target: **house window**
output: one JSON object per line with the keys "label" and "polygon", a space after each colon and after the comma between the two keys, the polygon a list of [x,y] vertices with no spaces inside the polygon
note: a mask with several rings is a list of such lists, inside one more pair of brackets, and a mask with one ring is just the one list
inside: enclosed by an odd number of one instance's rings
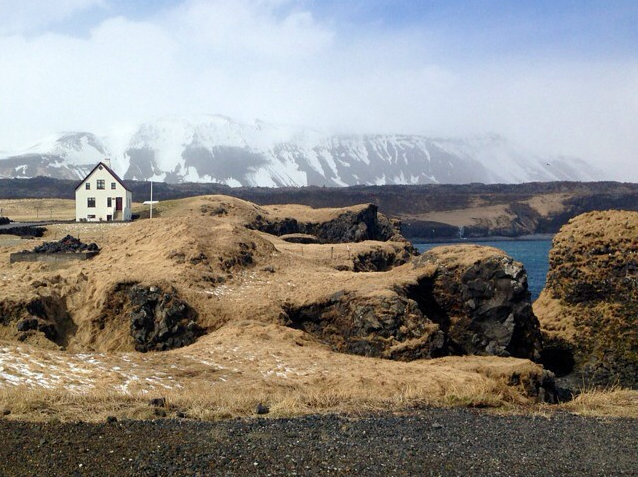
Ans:
{"label": "house window", "polygon": [[91,197],[87,198],[87,207],[90,208],[95,208],[96,206],[96,200],[94,197]]}
{"label": "house window", "polygon": [[85,188],[86,190],[90,190],[90,183],[88,182],[86,183],[85,184]]}
{"label": "house window", "polygon": [[111,190],[115,190],[116,188],[116,182],[111,182]]}
{"label": "house window", "polygon": [[97,189],[100,190],[104,190],[105,188],[105,180],[97,180]]}
{"label": "house window", "polygon": [[87,219],[95,219],[96,217],[97,216],[93,214],[89,214],[88,216],[87,214]]}
{"label": "house window", "polygon": [[107,207],[110,208],[112,207],[112,199],[113,198],[109,197],[107,199]]}

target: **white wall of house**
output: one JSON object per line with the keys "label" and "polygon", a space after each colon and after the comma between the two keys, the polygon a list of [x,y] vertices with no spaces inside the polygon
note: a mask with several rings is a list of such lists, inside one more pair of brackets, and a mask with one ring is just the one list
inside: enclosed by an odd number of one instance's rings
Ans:
{"label": "white wall of house", "polygon": [[[76,221],[127,221],[132,219],[132,193],[125,188],[111,173],[103,164],[99,164],[82,182],[75,192],[76,204]],[[121,210],[117,210],[121,205]]]}

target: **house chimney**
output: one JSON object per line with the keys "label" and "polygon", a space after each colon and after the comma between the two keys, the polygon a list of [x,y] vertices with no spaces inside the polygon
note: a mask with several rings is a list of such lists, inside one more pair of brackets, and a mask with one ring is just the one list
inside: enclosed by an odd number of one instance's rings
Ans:
{"label": "house chimney", "polygon": [[110,159],[106,158],[102,161],[110,170],[111,168],[111,163]]}

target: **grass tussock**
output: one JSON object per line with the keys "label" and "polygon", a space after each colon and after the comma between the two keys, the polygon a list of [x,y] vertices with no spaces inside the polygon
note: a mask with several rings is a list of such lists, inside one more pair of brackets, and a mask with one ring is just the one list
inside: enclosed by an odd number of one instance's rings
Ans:
{"label": "grass tussock", "polygon": [[619,417],[638,418],[638,390],[627,389],[616,386],[604,389],[598,389],[594,388],[583,390],[576,398],[571,401],[561,404],[559,408],[579,415],[588,416],[596,416]]}

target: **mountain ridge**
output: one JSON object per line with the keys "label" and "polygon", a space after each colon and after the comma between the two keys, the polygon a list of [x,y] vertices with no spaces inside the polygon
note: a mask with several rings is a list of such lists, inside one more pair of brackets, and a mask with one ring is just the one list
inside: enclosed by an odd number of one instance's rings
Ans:
{"label": "mountain ridge", "polygon": [[181,117],[168,117],[142,124],[132,133],[100,137],[90,132],[67,132],[49,136],[27,150],[0,154],[0,178],[27,178],[41,175],[61,179],[81,179],[99,160],[110,157],[115,171],[125,179],[162,181],[171,183],[192,182],[220,183],[234,187],[276,187],[414,184],[511,183],[558,181],[589,181],[602,179],[606,175],[580,159],[560,156],[540,156],[496,134],[467,138],[447,138],[431,136],[402,134],[332,134],[312,129],[276,125],[260,121],[251,124],[239,122],[224,116],[198,116],[193,118]]}

